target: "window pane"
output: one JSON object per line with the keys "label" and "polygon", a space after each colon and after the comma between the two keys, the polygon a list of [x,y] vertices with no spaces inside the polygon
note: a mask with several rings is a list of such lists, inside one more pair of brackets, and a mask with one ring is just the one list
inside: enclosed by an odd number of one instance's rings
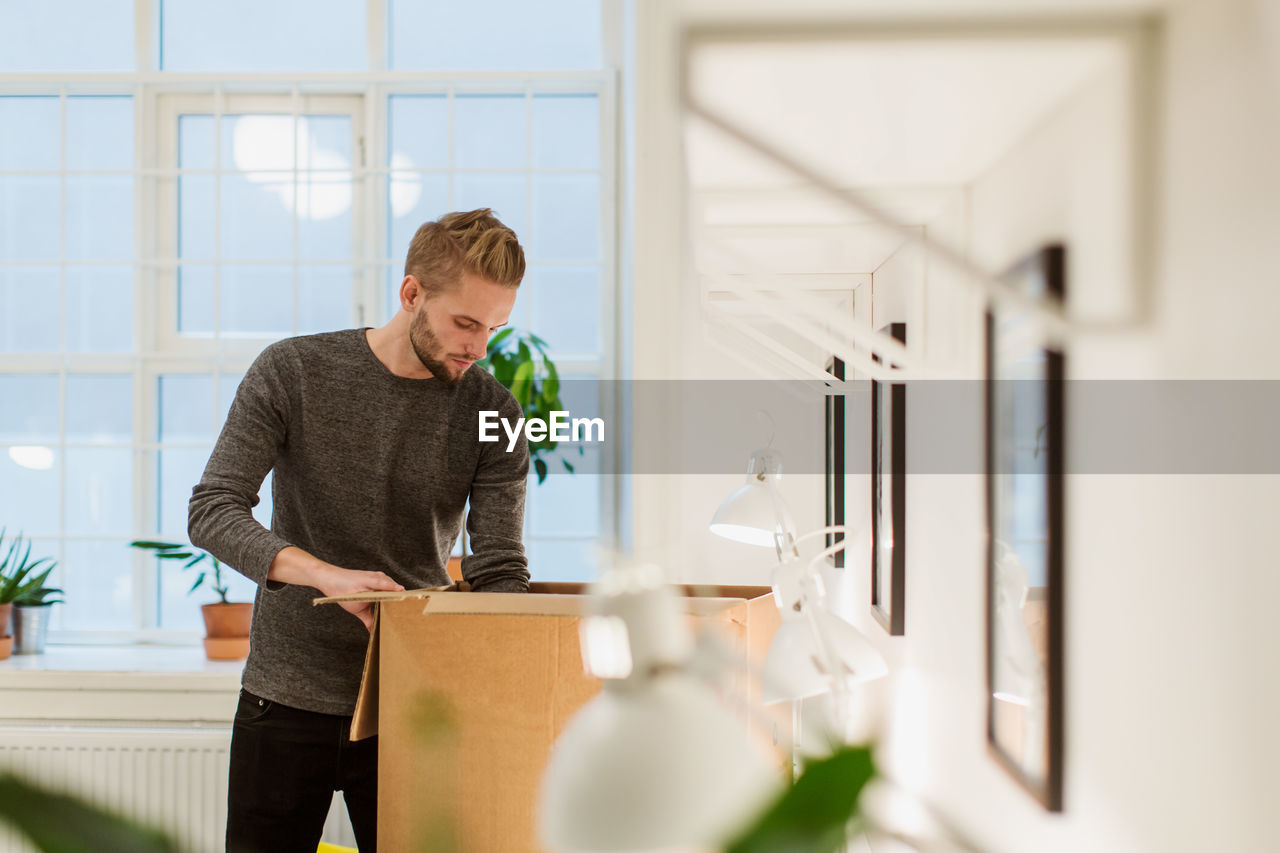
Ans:
{"label": "window pane", "polygon": [[163,449],[157,453],[159,492],[158,496],[159,516],[158,527],[161,538],[168,541],[187,542],[188,503],[194,487],[199,481],[211,452],[211,447]]}
{"label": "window pane", "polygon": [[[61,168],[61,119],[58,97],[36,96],[0,97],[0,170],[56,170]],[[5,14],[0,11],[0,21]]]}
{"label": "window pane", "polygon": [[516,0],[469,4],[436,0],[388,0],[387,25],[390,65],[394,70],[458,70],[583,69],[598,68],[602,65],[600,0],[542,0],[536,3]]}
{"label": "window pane", "polygon": [[133,178],[123,176],[73,175],[67,177],[67,257],[76,260],[124,260],[134,257],[134,233]]}
{"label": "window pane", "polygon": [[6,447],[0,453],[0,516],[11,533],[22,531],[29,536],[56,536],[59,532],[59,487],[61,476],[61,453],[46,443]]}
{"label": "window pane", "polygon": [[388,105],[389,163],[392,169],[416,169],[447,168],[449,164],[449,131],[447,98],[443,95],[398,95],[390,97]]}
{"label": "window pane", "polygon": [[68,442],[117,442],[130,443],[133,438],[133,393],[132,376],[125,374],[69,374],[67,378],[67,400],[66,437]]}
{"label": "window pane", "polygon": [[132,528],[133,490],[133,451],[128,449],[85,449],[69,448],[66,452],[67,478],[66,509],[66,531],[73,535],[127,535]]}
{"label": "window pane", "polygon": [[134,71],[134,0],[40,0],[40,2],[0,2],[0,71],[55,72],[96,71]]}
{"label": "window pane", "polygon": [[298,334],[305,334],[347,328],[351,325],[352,283],[355,274],[350,267],[337,266],[315,267],[302,266],[299,270],[299,307]]}
{"label": "window pane", "polygon": [[295,153],[306,130],[296,126],[292,114],[232,114],[222,116],[221,130],[220,168],[242,171],[275,171],[292,170],[295,164]]}
{"label": "window pane", "polygon": [[215,271],[213,266],[183,266],[178,268],[178,329],[180,333],[191,334],[211,334],[214,329],[215,307]]}
{"label": "window pane", "polygon": [[0,267],[0,351],[13,352],[42,352],[57,351],[60,347],[59,324],[59,273],[56,267]]}
{"label": "window pane", "polygon": [[215,177],[211,175],[183,175],[178,178],[179,205],[178,216],[178,257],[189,259],[210,259],[214,257],[214,234],[213,221],[215,205]]}
{"label": "window pane", "polygon": [[352,161],[352,132],[351,119],[344,115],[328,115],[319,114],[299,116],[298,168],[305,170],[338,169],[350,169]]}
{"label": "window pane", "polygon": [[360,0],[332,0],[324,5],[322,13],[307,0],[223,0],[217,4],[201,0],[163,0],[161,67],[166,70],[191,71],[291,71],[366,70],[366,4]]}
{"label": "window pane", "polygon": [[525,212],[528,205],[527,191],[528,179],[523,175],[458,174],[455,179],[455,210],[469,210],[482,207],[490,207],[503,223],[515,231],[522,245],[527,247],[528,230]]}
{"label": "window pane", "polygon": [[528,499],[531,506],[531,535],[577,535],[593,537],[599,535],[600,478],[597,474],[599,450],[590,447],[581,457],[575,450],[563,455],[576,468],[573,475],[565,471],[559,458],[548,459],[549,474],[542,484],[537,484],[536,475],[531,475],[527,488]]}
{"label": "window pane", "polygon": [[287,265],[268,266],[226,266],[222,268],[219,313],[220,332],[227,335],[272,333],[289,334],[293,329],[293,269]]}
{"label": "window pane", "polygon": [[[403,261],[415,233],[423,223],[437,219],[449,210],[449,178],[444,175],[402,174],[389,175],[388,197],[391,217],[389,236],[388,256],[393,260]],[[404,268],[399,263],[395,275],[397,286],[400,278],[398,271]]]}
{"label": "window pane", "polygon": [[134,119],[132,98],[123,96],[76,96],[67,99],[67,165],[70,170],[131,170],[134,165]]}
{"label": "window pane", "polygon": [[127,352],[132,350],[134,319],[133,281],[134,271],[131,267],[114,266],[101,268],[87,267],[68,267],[66,272],[67,280],[67,348],[73,352]]}
{"label": "window pane", "polygon": [[60,566],[60,583],[66,591],[65,602],[61,608],[61,628],[80,630],[130,630],[135,629],[133,599],[133,551],[124,539],[108,540],[74,540],[65,542],[65,559]]}
{"label": "window pane", "polygon": [[60,253],[59,243],[61,231],[60,215],[61,181],[57,176],[0,175],[0,260],[57,260]]}
{"label": "window pane", "polygon": [[55,374],[0,374],[0,401],[20,401],[20,405],[0,405],[0,443],[33,444],[57,443],[59,434],[59,377]]}
{"label": "window pane", "polygon": [[529,569],[534,580],[545,581],[589,582],[595,580],[595,551],[598,543],[594,540],[549,540],[527,539],[525,545],[529,561]]}
{"label": "window pane", "polygon": [[554,353],[593,354],[599,351],[600,305],[599,273],[596,267],[570,267],[566,266],[536,267],[531,269],[527,285],[530,289],[533,312],[532,327],[539,336],[545,339]]}
{"label": "window pane", "polygon": [[454,165],[458,168],[482,168],[489,169],[524,168],[527,164],[526,104],[523,95],[460,95],[454,98]]}
{"label": "window pane", "polygon": [[535,175],[533,179],[534,240],[530,251],[534,258],[549,260],[597,260],[599,253],[599,178],[595,175]]}
{"label": "window pane", "polygon": [[352,254],[352,177],[350,172],[302,172],[299,176],[296,205],[298,212],[298,254],[300,258],[317,260],[350,258]]}
{"label": "window pane", "polygon": [[212,169],[216,167],[214,129],[216,124],[212,115],[189,114],[179,116],[178,123],[179,149],[179,167],[186,169]]}
{"label": "window pane", "polygon": [[166,374],[158,377],[158,405],[160,416],[157,433],[160,442],[181,442],[210,441],[214,436],[214,407],[213,378],[210,374]]}
{"label": "window pane", "polygon": [[291,172],[254,172],[221,176],[221,254],[226,259],[272,259],[293,257],[293,182]]}
{"label": "window pane", "polygon": [[598,168],[600,159],[599,118],[598,98],[594,95],[534,95],[532,109],[532,155],[534,168]]}

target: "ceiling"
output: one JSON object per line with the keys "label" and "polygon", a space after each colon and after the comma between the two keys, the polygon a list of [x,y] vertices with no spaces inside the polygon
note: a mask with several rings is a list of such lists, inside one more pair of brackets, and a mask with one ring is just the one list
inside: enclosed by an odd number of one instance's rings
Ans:
{"label": "ceiling", "polygon": [[[733,41],[699,43],[690,56],[689,90],[693,98],[747,134],[822,173],[830,183],[868,193],[900,222],[927,225],[966,185],[972,183],[1094,76],[1114,71],[1125,56],[1120,44],[1103,38],[1063,38],[1032,39],[959,37]],[[829,197],[736,139],[692,115],[686,122],[686,156],[695,214],[703,228],[733,240],[746,259],[762,258],[778,240],[789,243],[787,255],[820,259],[814,272],[871,272],[902,245],[903,237]],[[801,253],[794,251],[797,240],[815,245]]]}

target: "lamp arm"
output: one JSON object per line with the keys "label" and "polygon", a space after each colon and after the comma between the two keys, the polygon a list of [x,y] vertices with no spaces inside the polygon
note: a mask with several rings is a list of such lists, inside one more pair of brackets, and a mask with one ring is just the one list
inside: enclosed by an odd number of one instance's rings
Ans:
{"label": "lamp arm", "polygon": [[764,474],[763,479],[774,510],[777,526],[774,534],[775,548],[779,561],[784,560],[784,552],[790,552],[790,556],[799,557],[795,532],[794,523],[786,507],[775,481],[775,477]]}
{"label": "lamp arm", "polygon": [[816,610],[823,605],[821,599],[813,600],[806,595],[802,612],[823,658],[823,663],[827,670],[836,711],[836,720],[840,728],[841,737],[845,736],[851,705],[851,692],[839,657],[836,653],[834,643],[830,640],[817,617]]}

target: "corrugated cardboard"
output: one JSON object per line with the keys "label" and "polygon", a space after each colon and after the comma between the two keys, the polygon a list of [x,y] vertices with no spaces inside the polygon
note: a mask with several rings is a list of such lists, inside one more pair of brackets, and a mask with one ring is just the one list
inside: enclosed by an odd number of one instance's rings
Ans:
{"label": "corrugated cardboard", "polygon": [[[539,784],[555,741],[568,719],[600,689],[600,682],[583,672],[577,624],[589,605],[582,584],[533,584],[529,595],[422,590],[364,596],[379,603],[352,730],[354,740],[379,734],[379,848],[387,851],[452,850],[461,853],[520,853],[537,851],[535,815]],[[697,587],[697,597],[683,600],[694,621],[715,623],[734,653],[759,664],[778,624],[778,614],[768,587]],[[728,674],[728,691],[758,700],[758,688],[744,670]]]}

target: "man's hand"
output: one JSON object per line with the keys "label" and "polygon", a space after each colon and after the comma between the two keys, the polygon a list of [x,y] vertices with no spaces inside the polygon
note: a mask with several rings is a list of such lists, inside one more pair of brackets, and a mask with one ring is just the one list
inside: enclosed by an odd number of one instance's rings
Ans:
{"label": "man's hand", "polygon": [[[309,586],[318,590],[326,596],[333,596],[374,591],[403,591],[404,587],[382,572],[346,569],[320,560],[298,548],[291,546],[279,552],[273,560],[267,575],[268,580]],[[373,622],[373,608],[371,602],[343,602],[340,606],[360,619],[367,629],[371,631]]]}

